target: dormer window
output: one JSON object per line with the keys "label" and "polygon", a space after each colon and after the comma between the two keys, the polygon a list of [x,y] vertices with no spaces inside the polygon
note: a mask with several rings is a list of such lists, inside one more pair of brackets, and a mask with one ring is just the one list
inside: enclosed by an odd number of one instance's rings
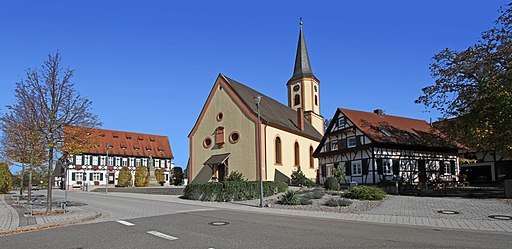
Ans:
{"label": "dormer window", "polygon": [[113,133],[113,138],[119,138],[119,137],[118,133]]}
{"label": "dormer window", "polygon": [[155,137],[150,137],[150,141],[153,142],[155,141]]}
{"label": "dormer window", "polygon": [[138,140],[141,141],[143,140],[143,137],[142,136],[138,136]]}
{"label": "dormer window", "polygon": [[383,127],[379,127],[378,130],[383,133],[387,136],[389,137],[393,137],[393,136],[389,130]]}
{"label": "dormer window", "polygon": [[131,140],[131,138],[132,138],[130,134],[127,134],[126,137],[127,140]]}
{"label": "dormer window", "polygon": [[119,146],[124,150],[127,148],[127,145],[123,143]]}
{"label": "dormer window", "polygon": [[98,135],[101,137],[105,137],[105,134],[101,133]]}
{"label": "dormer window", "polygon": [[134,150],[138,151],[140,147],[138,146],[140,145],[135,145],[137,144],[133,145]]}

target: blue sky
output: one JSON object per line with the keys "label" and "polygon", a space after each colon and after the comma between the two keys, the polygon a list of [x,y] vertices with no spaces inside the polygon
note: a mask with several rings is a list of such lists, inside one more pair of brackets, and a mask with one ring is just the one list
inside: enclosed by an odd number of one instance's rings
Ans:
{"label": "blue sky", "polygon": [[445,48],[464,49],[477,41],[482,31],[491,27],[498,14],[497,9],[508,1],[495,0],[477,1],[441,1],[251,1],[91,1],[18,1],[0,2],[0,108],[12,104],[15,82],[22,78],[27,68],[39,66],[47,55],[58,50],[62,53],[63,63],[76,70],[74,81],[79,92],[93,101],[93,110],[103,122],[103,128],[156,134],[169,136],[177,165],[185,167],[188,159],[188,137],[218,73],[222,73],[282,102],[287,103],[286,83],[292,74],[299,28],[299,17],[303,17],[305,34],[313,71],[321,83],[321,115],[330,119],[337,107],[369,111],[379,107],[389,114],[429,120],[440,117],[436,112],[424,112],[426,108],[413,102],[421,93],[421,88],[433,82],[428,68],[433,55]]}

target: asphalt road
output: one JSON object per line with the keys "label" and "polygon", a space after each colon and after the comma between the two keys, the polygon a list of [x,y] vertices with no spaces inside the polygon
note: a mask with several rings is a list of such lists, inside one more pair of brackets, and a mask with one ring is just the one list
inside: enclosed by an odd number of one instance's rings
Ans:
{"label": "asphalt road", "polygon": [[[420,228],[414,227],[340,221],[323,219],[273,215],[226,210],[190,211],[150,217],[123,220],[124,224],[114,221],[77,225],[0,237],[1,248],[164,248],[510,248],[511,235],[503,233],[490,233]],[[227,222],[230,224],[219,226],[211,225],[212,222]]]}

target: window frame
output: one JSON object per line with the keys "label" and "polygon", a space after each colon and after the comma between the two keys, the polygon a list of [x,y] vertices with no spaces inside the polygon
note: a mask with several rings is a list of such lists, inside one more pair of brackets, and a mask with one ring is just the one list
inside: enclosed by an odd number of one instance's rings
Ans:
{"label": "window frame", "polygon": [[390,158],[383,158],[382,161],[382,169],[383,175],[388,176],[393,175],[393,160]]}
{"label": "window frame", "polygon": [[[282,141],[280,137],[279,136],[276,136],[275,140],[274,138],[274,154],[275,152],[274,159],[275,159],[274,161],[275,165],[282,165]],[[279,146],[278,144],[279,141]]]}
{"label": "window frame", "polygon": [[363,175],[362,168],[362,160],[353,160],[355,161],[351,161],[351,176],[361,176]]}
{"label": "window frame", "polygon": [[93,172],[93,179],[90,180],[95,181],[100,181],[100,174],[103,174],[99,172]]}
{"label": "window frame", "polygon": [[295,140],[294,147],[294,166],[299,167],[300,167],[300,146],[298,142],[296,141]]}
{"label": "window frame", "polygon": [[[353,148],[357,146],[356,136],[351,136],[353,137],[348,137],[347,140],[347,148]],[[351,141],[353,141],[353,144],[351,144]]]}
{"label": "window frame", "polygon": [[108,157],[108,166],[114,166],[114,157]]}

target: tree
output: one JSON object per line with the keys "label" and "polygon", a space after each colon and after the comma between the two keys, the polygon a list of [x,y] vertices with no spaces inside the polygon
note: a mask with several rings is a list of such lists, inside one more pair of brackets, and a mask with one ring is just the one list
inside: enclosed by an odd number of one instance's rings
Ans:
{"label": "tree", "polygon": [[62,141],[64,137],[64,126],[96,127],[100,124],[96,115],[91,113],[92,102],[86,98],[81,96],[74,88],[75,83],[71,81],[74,74],[74,70],[62,67],[60,53],[58,52],[53,56],[50,54],[39,69],[28,69],[24,79],[16,84],[15,92],[16,104],[9,109],[14,110],[21,108],[28,110],[30,118],[34,123],[42,137],[45,146],[48,150],[48,180],[47,203],[47,212],[51,212],[52,206],[52,189],[53,177],[52,170],[55,150],[57,143]]}
{"label": "tree", "polygon": [[[39,165],[43,163],[46,159],[45,147],[40,133],[37,126],[29,114],[29,111],[21,106],[17,106],[16,108],[10,108],[10,112],[3,114],[0,118],[0,131],[2,131],[2,135],[0,138],[0,147],[1,145],[3,155],[11,161],[17,162],[22,164],[20,187],[20,193],[21,195],[24,184],[24,178],[25,164],[31,164],[30,172],[32,172],[34,168],[34,164]],[[30,183],[29,185],[29,192],[30,190]]]}
{"label": "tree", "polygon": [[163,185],[165,182],[165,174],[162,169],[155,169],[154,174],[155,172],[156,181],[163,186]]}
{"label": "tree", "polygon": [[135,187],[145,187],[149,185],[149,177],[148,172],[146,167],[137,167],[135,171],[135,178],[134,183]]}
{"label": "tree", "polygon": [[423,94],[415,102],[424,104],[427,108],[436,109],[442,113],[445,121],[439,126],[448,136],[470,148],[479,151],[493,151],[505,155],[512,156],[512,96],[512,2],[500,9],[500,15],[495,22],[495,26],[483,33],[481,39],[477,43],[462,51],[445,49],[433,57],[434,62],[429,66],[436,84],[423,88]]}
{"label": "tree", "polygon": [[8,163],[0,162],[0,193],[7,193],[11,191],[12,189],[12,176],[9,168],[7,164]]}
{"label": "tree", "polygon": [[122,187],[126,187],[131,186],[132,181],[132,177],[130,169],[127,167],[122,167],[119,173],[118,182],[117,186]]}

